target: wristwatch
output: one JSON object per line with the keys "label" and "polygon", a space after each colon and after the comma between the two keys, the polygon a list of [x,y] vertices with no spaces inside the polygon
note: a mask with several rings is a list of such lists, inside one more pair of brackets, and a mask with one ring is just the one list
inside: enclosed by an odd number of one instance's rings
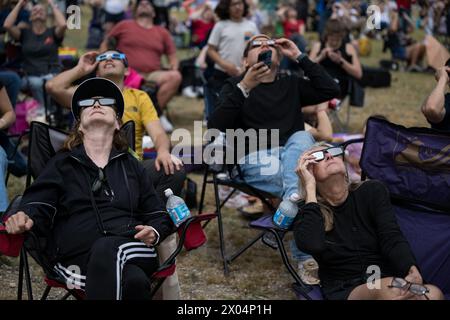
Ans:
{"label": "wristwatch", "polygon": [[297,63],[300,63],[304,58],[308,56],[306,53],[301,53],[296,59]]}
{"label": "wristwatch", "polygon": [[249,92],[240,82],[236,84],[238,85],[237,86],[241,91],[245,98],[248,98],[249,96]]}

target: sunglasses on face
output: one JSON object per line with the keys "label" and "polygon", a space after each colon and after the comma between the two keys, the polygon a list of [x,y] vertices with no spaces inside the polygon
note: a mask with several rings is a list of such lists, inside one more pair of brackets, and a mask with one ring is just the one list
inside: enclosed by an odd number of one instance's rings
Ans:
{"label": "sunglasses on face", "polygon": [[320,161],[324,160],[326,156],[325,153],[327,153],[334,157],[343,155],[344,152],[342,148],[338,147],[331,147],[323,150],[317,151],[311,154],[311,155],[315,157],[315,161]]}
{"label": "sunglasses on face", "polygon": [[121,53],[104,53],[106,54],[102,54],[96,57],[96,61],[100,61],[99,62],[112,59],[114,60],[118,60],[125,61],[126,57],[125,54]]}
{"label": "sunglasses on face", "polygon": [[396,288],[409,291],[415,295],[421,296],[425,296],[426,299],[429,300],[428,296],[425,294],[429,293],[429,289],[426,287],[420,284],[412,283],[402,278],[398,278],[394,277],[392,280],[391,285],[387,286],[390,288]]}
{"label": "sunglasses on face", "polygon": [[107,106],[111,107],[115,106],[116,100],[113,98],[92,98],[90,99],[85,99],[78,101],[78,105],[83,108],[87,108],[92,106],[98,101],[99,104],[103,106]]}
{"label": "sunglasses on face", "polygon": [[271,39],[269,40],[254,40],[251,42],[251,46],[252,50],[254,48],[260,47],[264,44],[270,47],[275,47],[275,40]]}

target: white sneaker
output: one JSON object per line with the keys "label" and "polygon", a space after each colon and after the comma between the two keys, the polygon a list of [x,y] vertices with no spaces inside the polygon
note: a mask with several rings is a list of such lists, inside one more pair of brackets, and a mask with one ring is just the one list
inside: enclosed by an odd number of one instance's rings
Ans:
{"label": "white sneaker", "polygon": [[159,118],[159,119],[164,130],[169,133],[173,131],[174,129],[173,125],[171,124],[165,115],[161,115]]}
{"label": "white sneaker", "polygon": [[193,86],[186,86],[182,91],[182,95],[189,98],[197,98],[198,93],[194,90]]}

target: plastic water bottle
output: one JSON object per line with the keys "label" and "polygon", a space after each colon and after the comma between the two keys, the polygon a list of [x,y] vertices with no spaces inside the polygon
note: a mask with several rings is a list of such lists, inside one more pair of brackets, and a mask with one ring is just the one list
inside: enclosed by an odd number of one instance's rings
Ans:
{"label": "plastic water bottle", "polygon": [[190,210],[188,208],[183,199],[179,197],[174,195],[172,190],[169,188],[164,191],[165,196],[168,198],[166,208],[172,220],[177,227],[182,224],[185,220],[191,216]]}
{"label": "plastic water bottle", "polygon": [[288,199],[284,199],[280,204],[273,218],[273,223],[278,227],[282,229],[289,229],[294,220],[298,212],[298,208],[296,203],[299,199],[298,194],[292,194]]}

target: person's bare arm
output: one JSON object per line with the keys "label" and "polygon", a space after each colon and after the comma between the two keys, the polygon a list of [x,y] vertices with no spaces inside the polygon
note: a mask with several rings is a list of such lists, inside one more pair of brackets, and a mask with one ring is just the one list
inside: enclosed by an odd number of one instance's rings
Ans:
{"label": "person's bare arm", "polygon": [[62,106],[71,109],[71,100],[76,88],[72,83],[94,71],[98,64],[98,63],[95,59],[98,53],[99,52],[94,51],[92,52],[88,52],[81,56],[77,65],[73,68],[59,74],[50,80],[46,82],[45,88],[48,93]]}
{"label": "person's bare arm", "polygon": [[448,72],[450,72],[450,67],[441,67],[436,74],[437,82],[436,86],[431,93],[424,102],[421,107],[422,112],[429,122],[434,123],[440,123],[444,119],[445,115],[445,94],[450,81],[449,78]]}
{"label": "person's bare arm", "polygon": [[16,118],[14,111],[8,96],[5,88],[3,87],[0,91],[0,130],[2,130],[6,129],[14,123]]}
{"label": "person's bare arm", "polygon": [[168,60],[170,67],[171,70],[178,70],[179,66],[179,62],[175,52],[172,54],[168,55]]}
{"label": "person's bare arm", "polygon": [[208,47],[207,53],[210,58],[217,64],[222,68],[226,71],[225,72],[231,76],[237,76],[239,75],[241,70],[236,66],[234,64],[223,59],[222,58],[218,52],[218,48],[214,46],[209,44]]}
{"label": "person's bare arm", "polygon": [[316,132],[317,136],[316,140],[321,141],[325,141],[329,142],[332,141],[333,137],[332,138],[333,132],[333,128],[327,113],[325,110],[319,110],[317,113],[317,123]]}
{"label": "person's bare arm", "polygon": [[147,132],[151,138],[155,146],[157,153],[157,157],[155,162],[155,166],[158,172],[162,168],[164,168],[164,172],[168,175],[169,174],[173,174],[175,170],[180,170],[183,164],[178,158],[174,157],[170,154],[170,141],[159,120],[149,121],[145,126]]}
{"label": "person's bare arm", "polygon": [[19,40],[21,35],[21,29],[20,27],[15,25],[16,20],[17,20],[19,13],[22,8],[26,3],[26,0],[19,0],[16,5],[13,9],[9,14],[5,20],[3,26],[8,33],[16,40]]}
{"label": "person's bare arm", "polygon": [[342,58],[341,60],[342,68],[350,75],[357,79],[361,79],[362,77],[362,69],[360,61],[357,53],[355,49],[352,44],[347,44],[346,47],[346,52],[352,57],[352,61],[351,63]]}
{"label": "person's bare arm", "polygon": [[48,0],[49,5],[52,9],[53,14],[55,23],[55,35],[58,39],[62,39],[64,36],[67,27],[65,18],[63,14],[54,3],[53,0]]}

